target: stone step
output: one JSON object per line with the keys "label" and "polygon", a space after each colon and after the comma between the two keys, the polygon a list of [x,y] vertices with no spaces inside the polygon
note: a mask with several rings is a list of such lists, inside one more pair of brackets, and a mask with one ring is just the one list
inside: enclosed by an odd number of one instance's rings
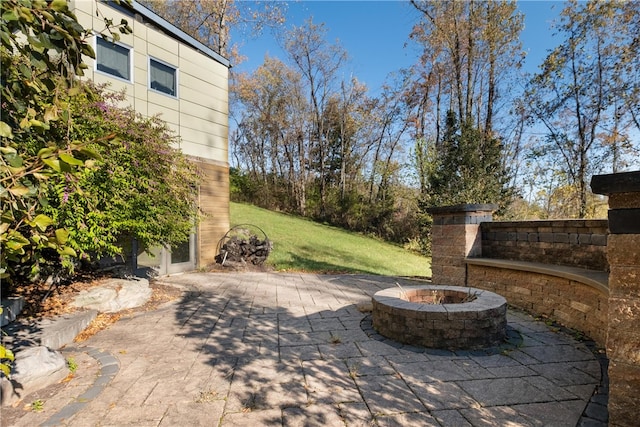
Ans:
{"label": "stone step", "polygon": [[56,350],[72,342],[76,336],[86,328],[97,315],[97,310],[86,310],[54,317],[50,318],[42,318],[35,320],[31,320],[24,319],[15,321],[3,329],[7,334],[4,338],[5,346],[11,349],[16,353],[21,349],[32,346],[44,346]]}

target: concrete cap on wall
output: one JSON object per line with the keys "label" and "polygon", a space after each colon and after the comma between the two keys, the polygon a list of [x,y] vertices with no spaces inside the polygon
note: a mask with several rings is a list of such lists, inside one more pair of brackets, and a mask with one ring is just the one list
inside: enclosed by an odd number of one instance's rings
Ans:
{"label": "concrete cap on wall", "polygon": [[603,175],[596,175],[592,177],[591,184],[592,191],[597,194],[609,195],[609,200],[608,225],[610,234],[640,234],[640,171],[629,172]]}
{"label": "concrete cap on wall", "polygon": [[430,214],[449,214],[454,213],[477,212],[495,212],[498,208],[498,204],[459,204],[449,206],[435,207],[427,208],[426,211]]}
{"label": "concrete cap on wall", "polygon": [[592,176],[591,183],[590,183],[592,191],[596,194],[610,194],[621,193],[640,192],[640,171],[633,171],[631,172],[627,172],[611,174],[597,175]]}

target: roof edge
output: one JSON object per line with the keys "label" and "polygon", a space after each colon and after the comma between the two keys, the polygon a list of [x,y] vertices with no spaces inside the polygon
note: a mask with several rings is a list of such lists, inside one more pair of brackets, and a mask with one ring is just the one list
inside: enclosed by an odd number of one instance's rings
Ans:
{"label": "roof edge", "polygon": [[[121,2],[119,6],[127,8],[139,14],[149,21],[153,23],[166,32],[183,42],[220,63],[228,68],[232,68],[229,60],[174,25],[151,10],[141,4],[135,0],[131,0],[131,3]],[[117,7],[118,5],[109,0],[102,0],[111,7]]]}

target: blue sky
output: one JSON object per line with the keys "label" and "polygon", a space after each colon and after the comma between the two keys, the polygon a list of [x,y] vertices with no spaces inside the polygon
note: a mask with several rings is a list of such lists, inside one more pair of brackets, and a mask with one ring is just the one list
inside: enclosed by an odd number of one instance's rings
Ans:
{"label": "blue sky", "polygon": [[[420,52],[417,47],[409,42],[408,36],[412,27],[419,18],[418,12],[406,1],[307,1],[289,2],[285,26],[302,25],[311,15],[315,24],[324,23],[328,31],[328,40],[332,42],[338,41],[349,53],[351,59],[345,72],[352,73],[360,82],[365,82],[374,95],[389,73],[409,66],[416,62]],[[563,7],[563,2],[555,1],[531,1],[518,1],[518,7],[525,15],[525,28],[521,36],[523,47],[528,53],[524,71],[535,72],[549,50],[559,42],[551,36],[550,24]],[[245,61],[235,66],[235,71],[252,71],[262,64],[265,54],[285,60],[286,56],[279,47],[272,33],[267,28],[261,36],[255,39],[247,38],[243,40],[241,35],[232,34],[234,42],[241,42],[240,53],[246,57]]]}

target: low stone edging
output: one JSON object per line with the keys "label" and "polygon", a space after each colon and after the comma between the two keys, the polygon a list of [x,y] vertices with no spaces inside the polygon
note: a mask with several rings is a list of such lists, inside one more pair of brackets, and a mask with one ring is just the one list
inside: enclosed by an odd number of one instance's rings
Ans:
{"label": "low stone edging", "polygon": [[66,350],[84,351],[98,362],[100,369],[98,374],[95,380],[87,390],[64,407],[61,410],[54,414],[45,422],[40,426],[57,426],[61,425],[82,409],[101,393],[104,389],[113,379],[120,370],[120,365],[118,360],[110,353],[104,350],[93,348],[68,349]]}
{"label": "low stone edging", "polygon": [[147,279],[130,280],[126,279],[110,279],[103,284],[88,291],[81,291],[72,304],[80,309],[80,311],[51,318],[43,318],[35,320],[19,318],[2,329],[8,334],[3,340],[15,354],[15,361],[11,379],[4,377],[0,378],[0,406],[13,404],[32,392],[58,382],[69,373],[66,363],[59,350],[73,341],[75,337],[89,325],[99,312],[114,312],[140,306],[148,301],[152,292]]}
{"label": "low stone edging", "polygon": [[15,297],[10,297],[1,300],[0,304],[2,308],[2,312],[0,314],[0,327],[3,327],[14,321],[22,310],[24,306],[24,298],[20,296]]}

